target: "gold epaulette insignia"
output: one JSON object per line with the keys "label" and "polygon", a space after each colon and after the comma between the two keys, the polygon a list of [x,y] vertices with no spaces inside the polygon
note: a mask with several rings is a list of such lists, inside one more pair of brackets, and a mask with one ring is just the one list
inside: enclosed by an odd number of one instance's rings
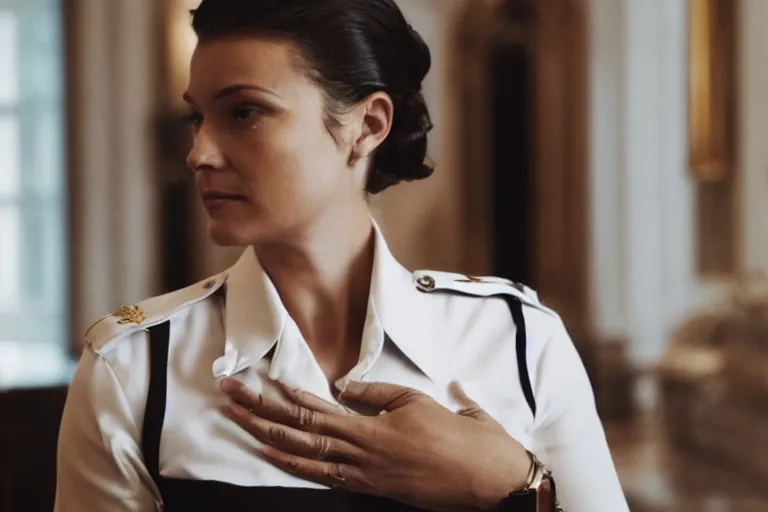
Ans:
{"label": "gold epaulette insignia", "polygon": [[487,281],[481,278],[480,278],[473,276],[465,275],[464,278],[460,279],[456,279],[456,282],[471,283],[486,283]]}
{"label": "gold epaulette insignia", "polygon": [[111,315],[121,319],[117,322],[119,325],[136,324],[141,324],[146,319],[146,315],[140,306],[136,305],[130,305],[121,307]]}
{"label": "gold epaulette insignia", "polygon": [[[464,283],[483,283],[488,284],[497,283],[503,281],[498,278],[485,278],[467,275],[462,277],[464,278],[454,280],[457,282]],[[504,280],[511,286],[512,286],[522,293],[528,293],[526,286],[521,283]]]}

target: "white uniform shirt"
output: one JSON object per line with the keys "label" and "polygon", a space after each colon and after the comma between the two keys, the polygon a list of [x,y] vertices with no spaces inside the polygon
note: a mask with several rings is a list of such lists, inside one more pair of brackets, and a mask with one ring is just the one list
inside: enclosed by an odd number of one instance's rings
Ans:
{"label": "white uniform shirt", "polygon": [[[166,477],[221,481],[243,486],[324,487],[289,475],[259,457],[259,443],[219,411],[228,401],[219,388],[220,379],[231,376],[269,397],[281,397],[272,379],[307,390],[333,403],[327,379],[251,248],[231,269],[202,283],[147,301],[98,321],[86,334],[87,344],[70,389],[60,429],[56,512],[109,511],[149,511],[161,508],[161,497],[142,459],[141,436],[149,378],[147,328],[170,320],[170,343],[167,380],[167,405],[159,455],[160,473]],[[515,289],[508,281],[490,278],[477,282],[460,275],[434,272],[409,273],[393,258],[377,228],[373,274],[359,362],[345,378],[395,383],[421,390],[455,412],[459,407],[447,390],[454,380],[514,437],[553,469],[561,504],[567,512],[623,512],[628,510],[610,455],[585,369],[559,317],[540,304],[532,291]],[[525,399],[518,375],[514,323],[508,306],[499,294],[513,295],[522,301],[527,334],[527,362],[537,409],[535,417]]]}

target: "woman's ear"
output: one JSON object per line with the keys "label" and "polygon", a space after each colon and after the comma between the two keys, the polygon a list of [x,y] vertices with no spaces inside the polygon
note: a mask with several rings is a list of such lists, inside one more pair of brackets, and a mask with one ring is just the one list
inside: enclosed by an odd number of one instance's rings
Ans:
{"label": "woman's ear", "polygon": [[350,159],[350,164],[353,164],[372,155],[377,148],[381,145],[389,134],[392,127],[394,112],[394,106],[390,96],[382,92],[377,92],[368,97],[355,110],[357,115],[355,125],[358,129],[356,136],[351,148]]}

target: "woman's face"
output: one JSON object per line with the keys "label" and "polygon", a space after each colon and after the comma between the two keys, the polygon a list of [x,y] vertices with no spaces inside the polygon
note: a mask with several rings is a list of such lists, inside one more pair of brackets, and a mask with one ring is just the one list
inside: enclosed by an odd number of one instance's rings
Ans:
{"label": "woman's face", "polygon": [[195,140],[187,164],[195,171],[197,186],[210,217],[210,233],[215,242],[224,245],[243,245],[287,239],[298,234],[319,216],[350,201],[363,201],[361,177],[350,162],[350,145],[331,134],[325,124],[323,92],[297,66],[297,48],[290,43],[273,39],[250,37],[223,37],[200,43],[192,58],[190,83],[185,98],[191,109],[190,120],[195,128]]}

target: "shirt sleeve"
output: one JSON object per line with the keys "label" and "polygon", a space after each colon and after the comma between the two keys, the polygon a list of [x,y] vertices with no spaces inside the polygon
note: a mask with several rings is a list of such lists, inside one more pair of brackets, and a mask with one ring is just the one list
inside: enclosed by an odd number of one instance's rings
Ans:
{"label": "shirt sleeve", "polygon": [[110,511],[130,511],[143,512],[159,510],[156,488],[142,460],[138,430],[125,395],[118,380],[107,361],[87,347],[82,356],[68,393],[59,435],[57,469],[57,484],[55,512]]}
{"label": "shirt sleeve", "polygon": [[551,468],[557,487],[557,493],[562,507],[569,512],[625,512],[629,511],[610,452],[602,425],[597,413],[593,391],[582,362],[562,322],[558,320],[556,329],[544,347],[535,367],[535,384],[534,388],[538,406],[535,427],[535,451],[542,462]]}

